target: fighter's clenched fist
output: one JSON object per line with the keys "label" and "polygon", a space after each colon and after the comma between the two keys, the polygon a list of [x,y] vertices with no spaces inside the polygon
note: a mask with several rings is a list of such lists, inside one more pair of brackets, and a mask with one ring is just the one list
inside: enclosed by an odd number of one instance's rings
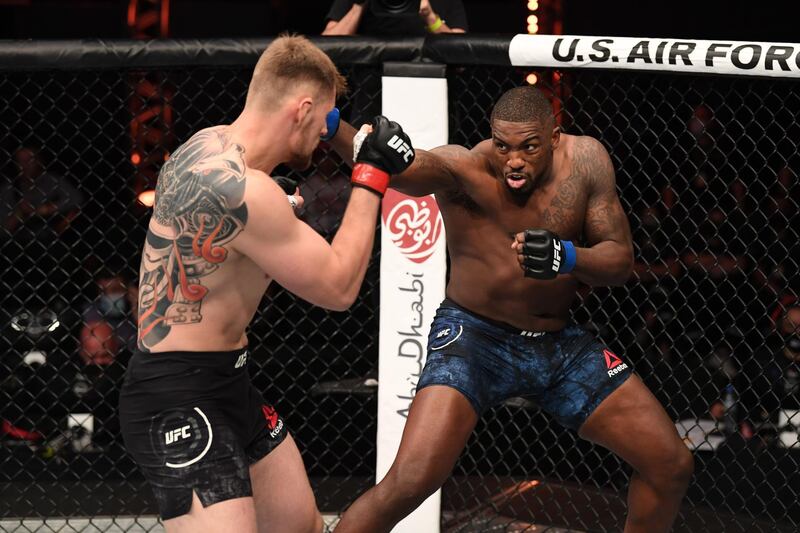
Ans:
{"label": "fighter's clenched fist", "polygon": [[[400,125],[393,121],[389,121],[385,116],[379,115],[372,120],[370,133],[364,138],[359,148],[354,155],[355,164],[352,174],[352,185],[364,187],[383,196],[389,184],[390,175],[403,173],[414,161],[414,153],[411,141]],[[356,145],[358,140],[353,140]]]}
{"label": "fighter's clenched fist", "polygon": [[554,278],[559,274],[564,274],[572,271],[576,262],[576,252],[575,247],[571,241],[562,240],[550,231],[543,229],[530,229],[517,234],[513,246],[518,251],[518,259],[526,277],[530,277],[543,280],[549,280]]}

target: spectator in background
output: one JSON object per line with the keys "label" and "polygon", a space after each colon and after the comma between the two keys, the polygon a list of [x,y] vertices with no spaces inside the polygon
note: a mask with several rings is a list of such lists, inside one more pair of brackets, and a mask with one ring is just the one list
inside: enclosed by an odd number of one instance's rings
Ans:
{"label": "spectator in background", "polygon": [[[395,14],[389,15],[381,14],[381,6],[384,0],[334,0],[326,17],[326,25],[321,35],[359,35],[381,37],[394,37],[423,36],[427,33],[464,33],[467,29],[467,19],[462,0],[421,0],[418,12],[399,15]],[[359,78],[358,90],[354,92],[351,98],[350,114],[346,117],[349,122],[358,126],[369,121],[376,115],[381,114],[380,97],[380,72],[373,75],[365,75]]]}
{"label": "spectator in background", "polygon": [[81,336],[82,345],[86,332],[100,324],[106,325],[112,332],[118,349],[125,348],[131,352],[136,348],[137,336],[136,314],[137,312],[138,290],[136,286],[131,284],[120,274],[105,273],[97,276],[98,297],[83,310],[82,317],[85,324]]}
{"label": "spectator in background", "polygon": [[96,299],[85,307],[81,312],[83,323],[79,336],[78,360],[75,365],[70,391],[61,399],[61,403],[69,408],[69,412],[88,413],[93,416],[94,430],[91,440],[92,444],[84,451],[90,451],[97,445],[103,447],[119,441],[119,424],[116,412],[116,407],[127,361],[136,346],[137,338],[136,315],[137,311],[138,289],[122,275],[106,271],[97,276],[96,281],[98,292]]}
{"label": "spectator in background", "polygon": [[775,426],[779,420],[779,411],[784,410],[800,410],[800,304],[796,300],[784,308],[780,309],[774,332],[768,336],[762,348],[742,371],[749,384],[741,387],[742,392],[741,403],[745,419],[752,427],[756,434],[768,439],[774,436]]}
{"label": "spectator in background", "polygon": [[768,193],[762,196],[762,209],[769,222],[763,226],[759,239],[768,246],[767,253],[780,256],[786,253],[784,249],[789,252],[789,257],[797,257],[797,241],[800,236],[796,227],[796,215],[800,207],[800,186],[798,186],[797,177],[793,170],[788,166],[782,166],[777,172],[768,174],[766,185]]}
{"label": "spectator in background", "polygon": [[80,334],[80,357],[82,362],[86,365],[95,365],[106,366],[112,363],[116,360],[120,347],[120,342],[113,328],[108,322],[101,320],[94,320],[84,325]]}
{"label": "spectator in background", "polygon": [[32,146],[23,146],[15,152],[14,159],[19,168],[19,174],[14,182],[4,185],[0,191],[0,221],[5,229],[17,239],[48,241],[64,232],[75,217],[83,200],[81,193],[64,177],[47,170],[40,150]]}
{"label": "spectator in background", "polygon": [[639,224],[633,228],[634,243],[638,249],[635,254],[634,272],[638,281],[647,285],[659,284],[662,277],[677,277],[681,272],[682,268],[677,256],[674,239],[679,230],[675,225],[673,218],[664,216],[658,206],[646,206],[640,211],[638,216]]}
{"label": "spectator in background", "polygon": [[334,0],[326,18],[327,22],[321,35],[362,35],[383,37],[396,36],[421,36],[427,33],[464,33],[467,29],[467,21],[465,9],[461,0],[421,0],[417,14],[412,13],[407,15],[383,14],[380,8],[382,0]]}
{"label": "spectator in background", "polygon": [[123,382],[125,369],[129,355],[118,333],[108,320],[96,319],[85,324],[80,333],[79,360],[75,367],[70,389],[59,401],[60,405],[67,408],[69,413],[83,413],[91,415],[93,428],[92,433],[76,451],[87,452],[94,451],[119,442],[119,422],[116,410],[120,388]]}
{"label": "spectator in background", "polygon": [[75,232],[68,231],[84,200],[83,195],[68,179],[50,170],[43,152],[34,145],[23,145],[14,152],[13,157],[18,173],[0,186],[0,269],[3,273],[0,288],[15,297],[8,301],[12,306],[0,310],[0,319],[6,320],[2,313],[26,312],[35,314],[46,308],[61,313],[64,302],[69,300],[77,287],[71,276],[75,273],[74,247]]}

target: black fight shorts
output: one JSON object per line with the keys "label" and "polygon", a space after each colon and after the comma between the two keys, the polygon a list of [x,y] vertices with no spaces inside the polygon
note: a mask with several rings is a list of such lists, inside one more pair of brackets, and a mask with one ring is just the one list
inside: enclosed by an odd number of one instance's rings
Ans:
{"label": "black fight shorts", "polygon": [[241,349],[230,352],[189,352],[135,353],[130,361],[121,393],[119,409],[122,434],[128,453],[132,456],[152,488],[163,520],[189,513],[193,490],[204,506],[235,498],[253,496],[248,467],[269,453],[283,441],[287,434],[285,423],[251,383],[247,370],[247,349]]}

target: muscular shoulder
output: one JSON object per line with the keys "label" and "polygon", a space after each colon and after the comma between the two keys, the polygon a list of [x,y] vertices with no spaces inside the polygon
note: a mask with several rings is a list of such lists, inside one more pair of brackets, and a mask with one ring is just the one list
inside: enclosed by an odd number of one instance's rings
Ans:
{"label": "muscular shoulder", "polygon": [[448,158],[453,173],[462,179],[469,178],[469,176],[477,172],[484,172],[488,164],[488,152],[491,148],[491,141],[483,141],[470,149],[459,145],[448,145],[437,148],[436,152]]}
{"label": "muscular shoulder", "polygon": [[562,140],[565,144],[567,158],[569,159],[572,175],[580,177],[589,189],[603,188],[614,185],[614,169],[608,152],[601,142],[591,136],[582,136],[562,135]]}
{"label": "muscular shoulder", "polygon": [[162,225],[173,225],[180,218],[199,211],[219,216],[242,207],[244,198],[246,171],[242,146],[230,142],[223,126],[199,131],[176,150],[161,169],[156,190],[156,201],[153,216]]}

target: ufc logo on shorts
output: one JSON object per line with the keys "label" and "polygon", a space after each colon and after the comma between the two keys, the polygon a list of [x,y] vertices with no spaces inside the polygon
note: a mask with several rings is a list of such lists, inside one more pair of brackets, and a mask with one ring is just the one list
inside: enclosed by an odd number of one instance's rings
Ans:
{"label": "ufc logo on shorts", "polygon": [[406,153],[403,157],[404,161],[408,162],[410,157],[413,157],[413,153],[410,149],[409,145],[400,139],[397,135],[393,135],[391,139],[387,143],[387,145],[395,150],[400,154]]}
{"label": "ufc logo on shorts", "polygon": [[441,338],[446,336],[450,334],[450,330],[449,328],[445,328],[445,329],[439,332],[436,336],[436,338]]}
{"label": "ufc logo on shorts", "polygon": [[191,437],[191,433],[188,431],[191,425],[186,425],[184,426],[165,433],[165,440],[166,444],[171,444],[179,440],[184,439]]}
{"label": "ufc logo on shorts", "polygon": [[561,258],[561,242],[556,239],[553,240],[554,248],[554,254],[552,268],[553,271],[558,272],[560,268]]}
{"label": "ufc logo on shorts", "polygon": [[235,364],[235,368],[239,368],[245,365],[247,360],[247,352],[245,351],[244,353],[239,356]]}

